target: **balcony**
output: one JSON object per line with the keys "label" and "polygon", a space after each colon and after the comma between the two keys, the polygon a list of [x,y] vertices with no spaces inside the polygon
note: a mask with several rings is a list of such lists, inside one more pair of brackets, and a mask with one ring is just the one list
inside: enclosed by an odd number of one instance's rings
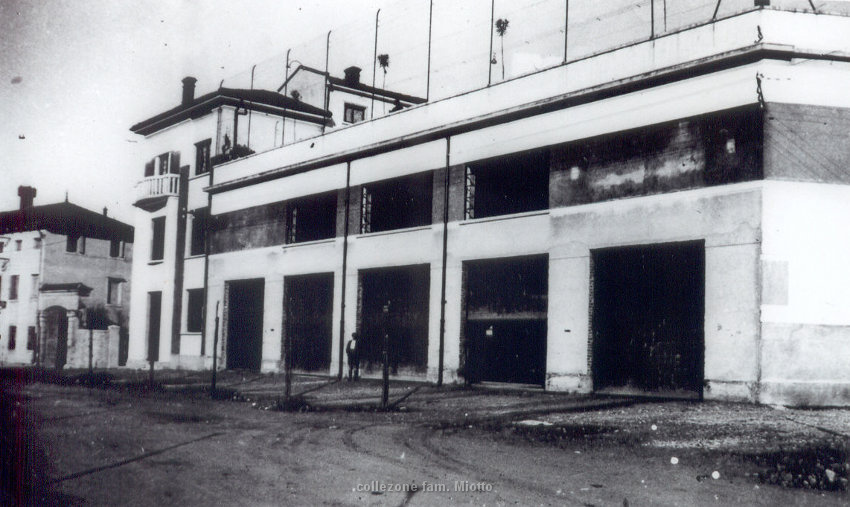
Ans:
{"label": "balcony", "polygon": [[179,190],[179,174],[165,174],[146,177],[136,184],[136,194],[134,205],[147,211],[153,211],[159,209],[164,206],[169,197],[177,197]]}

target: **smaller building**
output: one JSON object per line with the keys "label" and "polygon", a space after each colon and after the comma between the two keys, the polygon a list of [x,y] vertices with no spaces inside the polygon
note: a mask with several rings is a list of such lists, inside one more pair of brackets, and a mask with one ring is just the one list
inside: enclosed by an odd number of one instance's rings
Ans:
{"label": "smaller building", "polygon": [[100,214],[68,202],[33,206],[36,188],[21,186],[18,190],[20,205],[18,210],[0,212],[0,364],[39,364],[48,368],[117,366],[126,362],[133,235],[133,227],[107,216],[106,208]]}

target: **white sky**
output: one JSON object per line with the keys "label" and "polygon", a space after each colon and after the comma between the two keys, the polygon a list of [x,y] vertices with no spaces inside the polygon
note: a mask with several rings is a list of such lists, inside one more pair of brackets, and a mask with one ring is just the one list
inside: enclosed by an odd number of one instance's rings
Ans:
{"label": "white sky", "polygon": [[374,16],[375,9],[388,1],[374,0],[209,0],[201,1],[179,0],[0,0],[0,201],[0,210],[18,209],[17,185],[31,185],[37,187],[36,205],[62,201],[67,190],[71,201],[97,211],[107,205],[109,214],[132,224],[132,188],[142,175],[143,164],[139,150],[141,137],[129,132],[129,126],[179,104],[183,76],[198,77],[198,94],[215,89],[220,80],[249,70],[252,64],[285,52],[287,48],[324,35],[330,28],[348,23],[352,19]]}

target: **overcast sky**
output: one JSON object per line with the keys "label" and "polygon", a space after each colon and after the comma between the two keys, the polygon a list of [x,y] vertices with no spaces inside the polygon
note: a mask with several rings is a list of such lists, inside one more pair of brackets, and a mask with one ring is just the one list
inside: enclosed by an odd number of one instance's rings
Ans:
{"label": "overcast sky", "polygon": [[142,138],[128,131],[133,124],[179,104],[183,76],[196,76],[199,94],[216,88],[221,79],[250,71],[251,65],[284,53],[288,47],[322,37],[327,30],[358,18],[368,19],[385,0],[207,0],[201,1],[177,0],[0,0],[0,211],[18,208],[17,185],[31,185],[37,187],[36,205],[64,200],[66,189],[72,202],[97,210],[108,206],[111,215],[132,223],[133,186],[144,173],[139,147]]}

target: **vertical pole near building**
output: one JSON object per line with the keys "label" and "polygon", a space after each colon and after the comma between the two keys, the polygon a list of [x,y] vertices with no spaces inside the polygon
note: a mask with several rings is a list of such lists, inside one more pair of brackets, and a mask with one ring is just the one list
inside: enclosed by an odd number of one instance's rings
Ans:
{"label": "vertical pole near building", "polygon": [[494,20],[494,16],[495,0],[491,0],[491,8],[490,31],[490,37],[489,52],[487,56],[488,66],[488,88],[491,84],[491,78],[493,62],[492,63],[493,47],[493,40]]}
{"label": "vertical pole near building", "polygon": [[569,22],[569,0],[565,0],[565,8],[564,41],[564,58],[563,63],[566,64],[568,60],[568,44]]}
{"label": "vertical pole near building", "polygon": [[344,209],[343,256],[342,262],[341,281],[340,315],[339,332],[339,342],[338,351],[339,355],[337,380],[342,382],[343,376],[343,366],[345,335],[345,306],[346,288],[347,266],[347,258],[350,211],[350,181],[351,163],[349,160],[346,164],[346,181],[344,199],[345,200]]}
{"label": "vertical pole near building", "polygon": [[213,347],[213,364],[211,382],[211,396],[214,397],[216,390],[217,359],[217,351],[219,328],[219,307],[220,301],[217,300],[215,312],[214,326]]}
{"label": "vertical pole near building", "polygon": [[383,308],[382,330],[383,334],[382,355],[382,381],[382,397],[381,408],[385,410],[388,406],[389,386],[389,337],[388,324],[390,301],[387,301]]}
{"label": "vertical pole near building", "polygon": [[430,82],[431,60],[432,29],[433,9],[433,0],[430,0],[429,13],[428,43],[427,69],[426,74],[426,103],[430,98]]}
{"label": "vertical pole near building", "polygon": [[370,117],[374,119],[374,108],[376,76],[376,69],[377,51],[378,39],[379,17],[381,10],[382,9],[378,9],[376,13],[374,50],[372,62],[373,68],[372,91],[371,98]]}
{"label": "vertical pole near building", "polygon": [[655,30],[654,26],[655,22],[655,0],[650,0],[650,12],[651,16],[650,33],[650,39],[654,39],[655,34]]}
{"label": "vertical pole near building", "polygon": [[[291,294],[288,297],[286,314],[287,320],[284,330],[285,334],[284,347],[285,393],[285,401],[288,407],[291,394],[292,372],[292,321],[293,319],[292,310],[294,303],[294,299]],[[286,291],[286,286],[283,290]]]}
{"label": "vertical pole near building", "polygon": [[437,385],[442,387],[443,381],[444,359],[445,328],[446,326],[446,295],[447,273],[447,250],[449,211],[450,170],[450,157],[451,137],[446,137],[446,163],[445,167],[443,215],[443,240],[442,251],[441,296],[440,330],[439,339],[438,378]]}
{"label": "vertical pole near building", "polygon": [[[324,89],[324,109],[326,113],[329,109],[329,99],[330,95],[329,76],[329,57],[330,37],[333,30],[329,30],[327,34],[326,43],[326,57],[325,66]],[[327,125],[326,120],[323,120],[321,129],[324,135]],[[284,120],[285,123],[285,117]]]}

